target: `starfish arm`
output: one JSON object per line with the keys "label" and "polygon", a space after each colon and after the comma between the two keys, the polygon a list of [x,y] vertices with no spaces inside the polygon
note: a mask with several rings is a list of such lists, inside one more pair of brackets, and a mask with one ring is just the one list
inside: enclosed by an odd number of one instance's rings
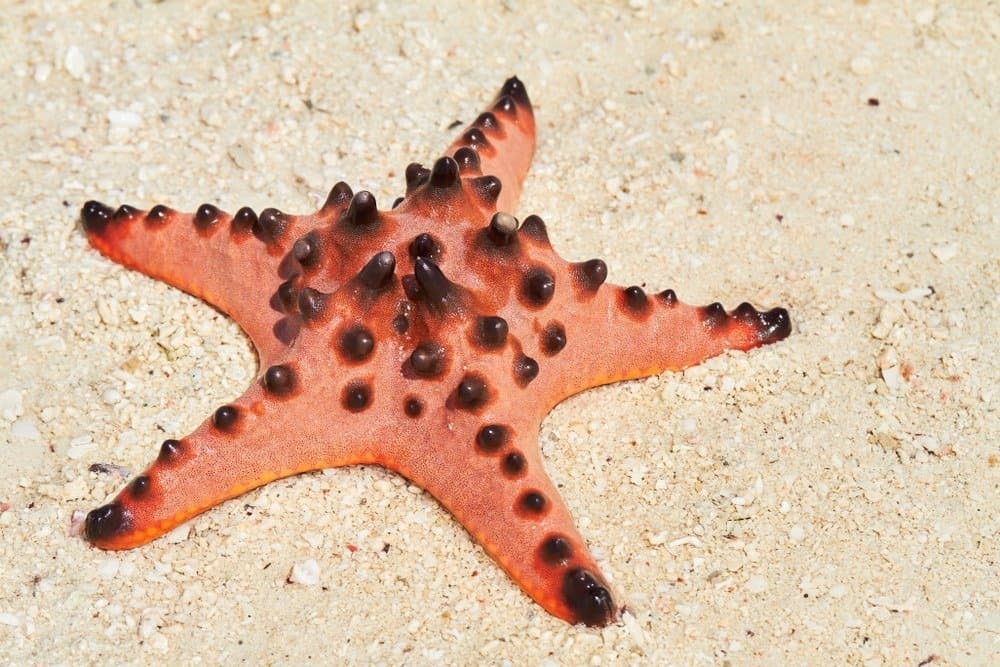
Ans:
{"label": "starfish arm", "polygon": [[573,307],[573,328],[564,332],[564,348],[560,348],[553,372],[538,379],[549,386],[553,404],[584,389],[612,382],[649,376],[669,370],[681,370],[729,350],[748,350],[784,339],[792,331],[787,309],[776,308],[762,312],[745,302],[728,313],[719,302],[704,306],[692,306],[679,301],[671,289],[649,297],[638,286],[626,287],[608,284],[600,286],[591,297],[578,297],[582,302]]}
{"label": "starfish arm", "polygon": [[463,175],[477,176],[475,181],[481,189],[499,188],[499,193],[493,211],[514,212],[533,156],[535,145],[535,123],[531,103],[524,85],[519,79],[513,77],[507,80],[488,109],[458,136],[444,153],[456,159]]}
{"label": "starfish arm", "polygon": [[425,433],[418,446],[384,463],[433,495],[528,595],[551,613],[571,623],[605,626],[616,618],[618,611],[606,584],[553,483],[545,473],[537,443],[538,424],[510,415],[500,423],[488,423],[491,418],[487,413],[483,424],[474,430],[450,420],[448,427],[468,435],[456,439],[454,431]]}
{"label": "starfish arm", "polygon": [[[116,210],[91,200],[81,210],[81,220],[90,243],[104,255],[116,262],[183,290],[208,302],[235,320],[253,341],[264,364],[271,360],[286,345],[274,334],[274,327],[283,315],[269,299],[281,282],[282,258],[300,234],[318,223],[317,216],[292,216],[267,208],[258,215],[245,207],[232,216],[208,204],[202,205],[195,214],[177,212],[164,206],[156,206],[146,212],[125,205]],[[261,280],[273,281],[274,285],[268,292],[262,289]]]}
{"label": "starfish arm", "polygon": [[127,549],[145,544],[211,507],[278,478],[322,468],[373,462],[375,458],[356,433],[340,433],[336,423],[350,419],[349,411],[335,404],[316,411],[307,408],[323,398],[303,389],[311,385],[322,393],[325,389],[321,369],[311,369],[309,364],[290,361],[269,367],[241,398],[220,408],[194,432],[180,440],[165,440],[157,457],[147,470],[132,480],[113,501],[88,513],[83,534],[93,545],[106,549]]}

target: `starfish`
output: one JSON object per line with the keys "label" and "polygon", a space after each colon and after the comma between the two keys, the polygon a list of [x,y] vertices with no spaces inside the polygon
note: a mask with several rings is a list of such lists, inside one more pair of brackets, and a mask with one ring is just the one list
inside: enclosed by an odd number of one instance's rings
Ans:
{"label": "starfish", "polygon": [[683,304],[671,289],[649,295],[641,287],[606,284],[607,266],[600,258],[571,264],[554,253],[543,220],[532,214],[520,222],[512,215],[534,151],[536,122],[525,86],[515,77],[507,80],[493,102],[429,168],[413,163],[406,168],[406,194],[388,210],[378,210],[373,194],[337,182],[320,210],[308,215],[243,208],[231,214],[205,203],[191,215],[158,204],[147,211],[87,201],[80,217],[89,242],[107,258],[200,297],[234,319],[254,344],[262,370],[242,397],[219,408],[188,437],[163,441],[156,460],[109,503],[88,513],[82,530],[86,539],[101,549],[126,549],[147,543],[207,509],[278,478],[335,466],[375,463],[403,475],[437,499],[530,597],[552,614],[571,623],[601,626],[614,621],[621,610],[541,461],[537,435],[543,417],[564,398],[593,386],[685,368],[729,349],[747,350],[785,338],[791,330],[787,311],[779,307],[762,313],[746,302],[729,313],[718,303],[700,307]]}

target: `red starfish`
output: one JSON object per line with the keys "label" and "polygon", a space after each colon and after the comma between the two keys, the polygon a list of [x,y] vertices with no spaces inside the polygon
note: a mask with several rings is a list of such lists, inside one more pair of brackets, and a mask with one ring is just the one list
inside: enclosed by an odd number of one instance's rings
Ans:
{"label": "red starfish", "polygon": [[215,505],[275,479],[317,469],[354,464],[378,464],[398,472],[433,495],[533,599],[553,614],[572,623],[604,625],[617,618],[618,608],[560,496],[544,471],[536,437],[543,417],[561,400],[588,387],[690,366],[729,349],[746,350],[787,337],[791,324],[784,308],[759,312],[746,302],[728,314],[718,302],[704,307],[685,306],[670,289],[650,297],[639,287],[604,285],[607,267],[600,259],[568,264],[552,250],[542,219],[530,215],[520,225],[512,215],[534,150],[535,122],[524,85],[511,77],[493,102],[429,169],[415,163],[406,168],[407,193],[389,211],[378,211],[372,194],[337,183],[318,212],[297,217],[269,207],[258,214],[246,207],[231,215],[207,203],[189,215],[158,205],[147,211],[86,202],[80,215],[90,243],[108,258],[201,297],[236,320],[255,345],[263,371],[241,398],[220,408],[188,437],[163,442],[157,460],[110,503],[88,513],[84,536],[99,548],[124,549],[141,545]]}

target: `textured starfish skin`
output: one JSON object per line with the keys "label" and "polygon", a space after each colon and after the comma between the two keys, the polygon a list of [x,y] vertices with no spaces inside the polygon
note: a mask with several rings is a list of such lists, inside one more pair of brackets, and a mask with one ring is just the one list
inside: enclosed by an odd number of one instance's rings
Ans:
{"label": "textured starfish skin", "polygon": [[228,214],[206,204],[190,215],[159,206],[146,211],[86,202],[80,217],[90,243],[108,258],[202,298],[232,317],[252,339],[259,356],[261,373],[243,396],[218,410],[187,438],[165,441],[155,462],[110,503],[88,513],[83,534],[93,545],[110,550],[142,545],[213,506],[277,478],[328,467],[367,463],[382,465],[401,474],[434,496],[533,599],[553,614],[572,623],[604,625],[617,619],[619,608],[541,461],[537,438],[540,422],[555,404],[578,391],[601,384],[684,368],[729,349],[746,350],[785,338],[791,329],[785,309],[759,312],[746,303],[728,314],[718,303],[698,308],[681,303],[671,290],[648,296],[639,288],[604,284],[607,268],[601,260],[568,264],[551,249],[542,220],[531,215],[518,226],[512,215],[534,150],[535,122],[524,84],[512,77],[492,104],[429,169],[413,164],[407,170],[407,194],[392,210],[378,211],[372,196],[338,183],[319,212],[301,217],[269,209]]}

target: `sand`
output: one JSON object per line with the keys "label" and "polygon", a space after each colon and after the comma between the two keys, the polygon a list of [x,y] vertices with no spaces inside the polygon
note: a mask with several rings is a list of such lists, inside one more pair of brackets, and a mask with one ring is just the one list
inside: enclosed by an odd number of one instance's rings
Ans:
{"label": "sand", "polygon": [[[997,7],[986,2],[616,3],[535,3],[364,3],[342,10],[317,2],[229,7],[220,2],[8,3],[3,6],[0,273],[0,664],[330,664],[983,665],[1000,663],[1000,420],[997,415],[1000,249]],[[128,552],[101,552],[69,533],[71,515],[102,503],[153,458],[161,440],[191,431],[215,407],[239,395],[255,373],[255,356],[235,324],[197,300],[107,261],[88,247],[77,221],[86,199],[193,210],[200,203],[311,212],[337,179],[371,191],[385,204],[400,193],[406,163],[432,160],[512,73],[527,83],[539,123],[539,146],[518,214],[540,213],[565,258],[605,257],[615,282],[673,289],[688,303],[787,305],[795,322],[789,340],[748,354],[730,353],[688,371],[588,391],[560,405],[544,423],[541,437],[549,469],[627,611],[621,623],[601,630],[567,626],[530,601],[430,496],[376,467],[339,469],[282,480],[212,510],[161,540]]]}

